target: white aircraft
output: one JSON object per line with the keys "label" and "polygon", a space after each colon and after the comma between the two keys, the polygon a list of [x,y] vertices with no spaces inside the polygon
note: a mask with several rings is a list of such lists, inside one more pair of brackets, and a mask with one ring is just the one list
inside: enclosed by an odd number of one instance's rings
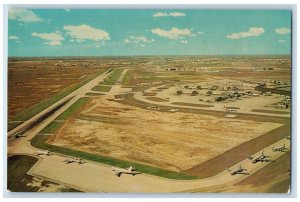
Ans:
{"label": "white aircraft", "polygon": [[245,174],[249,175],[249,173],[243,171],[247,171],[247,169],[241,167],[241,166],[240,164],[239,168],[238,168],[235,170],[226,169],[230,172],[231,175],[241,174]]}
{"label": "white aircraft", "polygon": [[132,166],[131,165],[128,169],[118,168],[113,167],[111,168],[115,175],[119,177],[122,175],[120,174],[130,174],[134,176],[134,175],[139,174],[140,174],[140,172],[136,172],[135,169],[134,170]]}
{"label": "white aircraft", "polygon": [[271,160],[267,158],[270,156],[266,156],[264,153],[264,151],[261,152],[263,153],[259,156],[255,157],[248,155],[248,159],[252,161],[253,164],[259,162],[268,162]]}
{"label": "white aircraft", "polygon": [[49,156],[50,154],[50,153],[49,149],[45,150],[37,150],[36,156],[37,155],[45,155]]}
{"label": "white aircraft", "polygon": [[147,109],[154,110],[159,110],[161,109],[157,106],[148,106]]}
{"label": "white aircraft", "polygon": [[67,158],[66,160],[65,158],[65,161],[67,164],[72,163],[76,163],[81,164],[85,163],[81,160],[83,159],[77,158]]}
{"label": "white aircraft", "polygon": [[278,152],[276,151],[283,152],[287,152],[288,150],[289,149],[285,147],[285,143],[282,147],[272,148],[273,152]]}
{"label": "white aircraft", "polygon": [[171,112],[177,112],[179,110],[177,109],[171,109],[167,111]]}

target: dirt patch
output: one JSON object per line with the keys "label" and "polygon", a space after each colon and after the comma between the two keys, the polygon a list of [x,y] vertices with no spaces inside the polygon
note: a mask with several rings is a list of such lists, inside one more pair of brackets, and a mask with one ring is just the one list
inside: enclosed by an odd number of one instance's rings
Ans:
{"label": "dirt patch", "polygon": [[[131,161],[154,166],[175,171],[186,170],[210,159],[248,140],[252,139],[273,129],[281,125],[274,123],[265,123],[250,121],[226,119],[208,115],[181,113],[163,113],[158,111],[146,110],[113,102],[99,98],[94,98],[79,115],[90,116],[89,120],[70,119],[49,143],[56,145],[74,149]],[[121,122],[127,124],[117,124]],[[218,123],[224,123],[219,126]]]}
{"label": "dirt patch", "polygon": [[157,97],[147,97],[146,99],[157,102],[168,102],[168,100]]}

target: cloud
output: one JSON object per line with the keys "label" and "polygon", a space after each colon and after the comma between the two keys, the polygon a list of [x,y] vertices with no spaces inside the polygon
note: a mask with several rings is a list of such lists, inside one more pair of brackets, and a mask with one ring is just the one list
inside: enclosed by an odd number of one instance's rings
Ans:
{"label": "cloud", "polygon": [[186,29],[188,28],[183,29],[179,29],[175,27],[174,27],[170,30],[164,30],[159,28],[153,29],[151,31],[152,33],[157,35],[163,37],[171,39],[185,38],[183,37],[187,36],[194,36],[191,29]]}
{"label": "cloud", "polygon": [[279,43],[284,43],[286,41],[284,40],[278,40]]}
{"label": "cloud", "polygon": [[153,17],[170,17],[168,16],[175,17],[181,17],[185,16],[185,13],[179,12],[173,12],[169,13],[163,12],[159,12],[154,14],[153,13]]}
{"label": "cloud", "polygon": [[109,32],[108,34],[106,31],[92,27],[88,25],[82,24],[83,25],[76,26],[70,25],[66,25],[64,26],[64,30],[66,30],[68,35],[79,43],[80,43],[86,40],[99,41],[110,40]]}
{"label": "cloud", "polygon": [[145,47],[147,43],[149,45],[155,41],[154,39],[150,39],[144,36],[131,36],[127,37],[124,41],[124,43],[130,43],[141,44],[138,46],[142,47]]}
{"label": "cloud", "polygon": [[33,11],[26,9],[10,9],[8,13],[8,18],[11,20],[15,20],[26,23],[35,22],[39,22],[44,21],[36,15]]}
{"label": "cloud", "polygon": [[19,37],[15,36],[11,35],[13,36],[9,36],[9,39],[12,40],[19,40]]}
{"label": "cloud", "polygon": [[32,33],[32,36],[41,38],[42,39],[47,41],[43,43],[51,46],[57,46],[61,45],[61,41],[65,39],[64,38],[61,34],[55,33],[34,33],[36,32]]}
{"label": "cloud", "polygon": [[183,44],[187,44],[189,42],[186,40],[181,40],[180,42]]}
{"label": "cloud", "polygon": [[275,29],[275,32],[278,34],[285,35],[283,34],[288,34],[292,31],[291,30],[290,28],[286,28],[283,27]]}
{"label": "cloud", "polygon": [[261,27],[252,27],[250,28],[249,28],[248,32],[233,33],[229,35],[226,36],[227,38],[232,39],[238,39],[242,38],[251,37],[258,36],[264,33],[266,31]]}
{"label": "cloud", "polygon": [[124,42],[125,43],[130,43],[130,40],[129,39],[125,39]]}
{"label": "cloud", "polygon": [[169,13],[169,16],[177,17],[181,17],[185,16],[185,13],[177,12],[171,12],[173,13]]}

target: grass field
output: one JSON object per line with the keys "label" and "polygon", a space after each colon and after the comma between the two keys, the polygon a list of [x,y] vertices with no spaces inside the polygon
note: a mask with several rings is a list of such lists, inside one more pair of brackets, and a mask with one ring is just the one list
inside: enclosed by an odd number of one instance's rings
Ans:
{"label": "grass field", "polygon": [[83,97],[78,100],[66,110],[59,116],[55,119],[58,120],[66,120],[68,118],[74,113],[83,105],[90,99],[87,97]]}
{"label": "grass field", "polygon": [[[13,192],[36,192],[40,190],[42,188],[46,188],[50,186],[48,185],[52,185],[57,186],[57,184],[47,181],[41,181],[41,182],[40,186],[30,186],[31,183],[33,183],[33,177],[27,174],[28,171],[38,160],[39,159],[29,156],[20,155],[16,155],[9,158],[8,159],[8,171],[7,186],[8,190],[12,191]],[[77,190],[72,189],[64,187],[66,188],[61,188],[57,191],[64,192],[80,192]]]}
{"label": "grass field", "polygon": [[126,85],[124,86],[129,85],[130,85],[130,81],[133,80],[134,71],[132,70],[128,70],[122,82],[122,85]]}
{"label": "grass field", "polygon": [[102,86],[98,85],[92,88],[93,91],[105,92],[109,92],[111,88],[111,86]]}
{"label": "grass field", "polygon": [[99,93],[89,93],[91,92],[87,93],[84,95],[89,96],[98,96],[103,95],[105,94]]}
{"label": "grass field", "polygon": [[[65,90],[57,94],[51,98],[47,99],[28,109],[23,111],[14,117],[11,121],[25,121],[29,119],[39,113],[53,104],[71,93],[87,83],[104,72],[106,70],[103,70],[89,77],[83,81],[74,85],[73,85]],[[23,122],[20,122],[16,123],[8,123],[8,131],[9,131],[21,124]]]}
{"label": "grass field", "polygon": [[31,167],[36,163],[38,159],[28,156],[21,156],[17,155],[19,156],[13,156],[8,159],[8,179],[7,184],[8,190],[16,192],[24,192],[37,191],[37,188],[27,187],[26,184],[31,180],[30,176],[26,174]]}
{"label": "grass field", "polygon": [[56,132],[63,124],[61,121],[65,120],[71,116],[73,114],[83,105],[90,99],[86,97],[83,97],[78,100],[66,110],[52,122],[45,127],[41,132],[40,130],[40,134],[52,134]]}
{"label": "grass field", "polygon": [[116,81],[119,77],[121,74],[123,70],[124,69],[117,69],[113,70],[113,71],[108,78],[107,77],[104,81],[99,83],[99,84],[104,85],[114,85]]}
{"label": "grass field", "polygon": [[54,121],[52,122],[48,125],[41,131],[40,132],[40,133],[45,134],[51,134],[58,130],[63,124],[63,122],[60,122]]}

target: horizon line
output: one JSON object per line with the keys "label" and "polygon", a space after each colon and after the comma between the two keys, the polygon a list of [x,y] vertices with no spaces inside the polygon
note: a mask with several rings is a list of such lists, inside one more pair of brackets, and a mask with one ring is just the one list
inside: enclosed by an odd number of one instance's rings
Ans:
{"label": "horizon line", "polygon": [[215,54],[191,55],[187,55],[181,54],[183,55],[176,54],[173,55],[106,55],[92,56],[94,55],[88,56],[81,55],[73,56],[64,55],[62,56],[9,56],[6,58],[54,58],[73,57],[112,57],[166,57],[191,56],[289,56],[291,57],[293,55],[289,54]]}

